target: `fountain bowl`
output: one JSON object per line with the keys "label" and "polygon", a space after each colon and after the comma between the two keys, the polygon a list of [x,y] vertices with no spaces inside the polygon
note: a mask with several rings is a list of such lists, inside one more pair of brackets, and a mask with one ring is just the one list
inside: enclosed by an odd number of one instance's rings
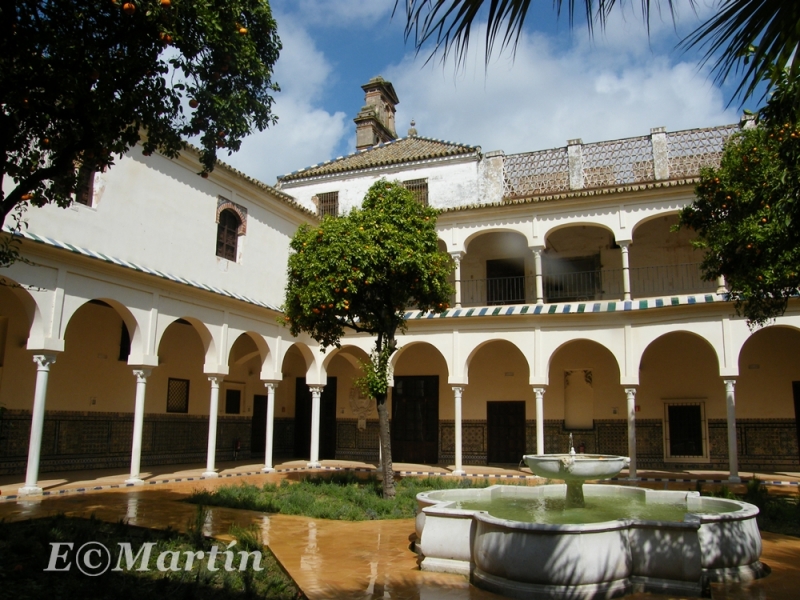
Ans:
{"label": "fountain bowl", "polygon": [[631,459],[622,456],[598,454],[580,454],[567,453],[563,454],[524,455],[523,460],[535,475],[551,479],[558,479],[569,483],[590,480],[599,480],[615,477],[621,470],[629,465]]}
{"label": "fountain bowl", "polygon": [[[503,496],[564,499],[567,484],[533,486],[498,485],[482,489],[459,489],[424,492],[417,495],[419,510],[416,521],[417,545],[422,570],[465,574],[476,586],[513,598],[580,600],[619,597],[636,591],[694,596],[706,595],[711,581],[748,581],[765,575],[770,571],[760,562],[761,538],[756,521],[757,507],[737,500],[703,497],[696,492],[664,491],[614,485],[587,484],[583,486],[589,504],[600,498],[613,503],[618,498],[636,498],[646,503],[684,504],[687,513],[681,522],[626,518],[597,523],[559,525],[525,522],[494,517],[486,511],[461,509],[460,502],[490,500]],[[724,512],[711,515],[712,509]]]}

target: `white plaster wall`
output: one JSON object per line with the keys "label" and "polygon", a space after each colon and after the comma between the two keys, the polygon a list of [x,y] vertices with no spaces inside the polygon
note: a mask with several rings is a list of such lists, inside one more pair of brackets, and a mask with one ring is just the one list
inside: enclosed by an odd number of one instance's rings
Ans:
{"label": "white plaster wall", "polygon": [[473,158],[468,160],[464,159],[425,163],[412,167],[377,169],[355,175],[351,174],[304,182],[286,182],[281,185],[281,190],[295,198],[300,205],[316,213],[317,209],[312,200],[313,195],[339,191],[339,212],[343,214],[360,205],[370,186],[380,179],[405,181],[416,179],[427,179],[429,205],[440,209],[479,203],[485,201],[481,196],[478,174],[477,160]]}
{"label": "white plaster wall", "polygon": [[[199,177],[189,155],[173,161],[158,155],[145,157],[135,148],[107,172],[98,174],[94,206],[90,207],[76,204],[65,210],[50,205],[27,211],[30,232],[52,238],[185,278],[278,305],[282,303],[289,240],[298,226],[309,218],[268,193],[218,168],[207,180]],[[216,256],[217,223],[216,210],[219,195],[247,208],[247,232],[238,238],[238,258],[235,263]]]}

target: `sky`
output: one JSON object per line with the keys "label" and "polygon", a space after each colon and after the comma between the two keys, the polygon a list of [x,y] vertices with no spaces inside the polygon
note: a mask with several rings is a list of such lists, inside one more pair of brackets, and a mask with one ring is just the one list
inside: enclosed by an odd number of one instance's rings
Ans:
{"label": "sky", "polygon": [[651,128],[663,126],[672,131],[737,122],[742,112],[741,100],[732,97],[737,81],[716,85],[701,52],[676,49],[681,38],[714,13],[714,0],[696,0],[696,12],[680,1],[676,23],[669,14],[652,14],[649,37],[635,2],[618,2],[604,31],[589,35],[585,22],[578,19],[571,29],[566,16],[557,17],[550,0],[537,0],[515,51],[495,52],[487,66],[484,59],[483,30],[475,30],[467,60],[461,65],[429,58],[431,47],[416,53],[412,40],[404,40],[404,14],[392,15],[395,0],[270,0],[283,46],[273,79],[281,86],[273,107],[279,123],[244,140],[240,152],[220,159],[272,186],[278,176],[356,151],[354,118],[364,103],[363,84],[379,74],[392,83],[399,99],[396,122],[398,136],[405,136],[413,118],[419,135],[481,147],[484,152],[503,150],[507,154],[565,146],[568,139],[580,138],[586,143],[649,134]]}

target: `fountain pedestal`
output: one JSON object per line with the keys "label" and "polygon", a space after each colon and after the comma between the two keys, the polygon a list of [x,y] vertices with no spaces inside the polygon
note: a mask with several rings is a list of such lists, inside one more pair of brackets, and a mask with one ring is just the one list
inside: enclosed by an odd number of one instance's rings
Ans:
{"label": "fountain pedestal", "polygon": [[581,508],[585,506],[583,490],[583,483],[588,480],[599,480],[608,479],[617,475],[630,461],[629,457],[595,454],[575,454],[574,450],[568,454],[524,455],[523,460],[533,473],[541,477],[563,480],[567,484],[566,508]]}

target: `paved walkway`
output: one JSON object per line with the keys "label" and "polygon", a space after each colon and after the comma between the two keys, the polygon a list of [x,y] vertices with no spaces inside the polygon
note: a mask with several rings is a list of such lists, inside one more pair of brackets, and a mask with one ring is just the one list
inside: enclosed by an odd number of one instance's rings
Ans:
{"label": "paved walkway", "polygon": [[[254,522],[260,527],[264,541],[310,600],[386,598],[424,600],[496,599],[500,597],[475,588],[462,576],[422,572],[417,567],[416,556],[410,548],[414,533],[413,520],[358,522],[340,522],[226,509],[212,509],[206,523],[206,534],[225,537],[231,524],[246,525]],[[258,472],[259,464],[221,464],[221,478],[201,479],[203,465],[171,466],[149,474],[150,484],[134,487],[119,487],[127,476],[123,473],[91,471],[46,475],[51,497],[0,502],[0,519],[12,520],[38,517],[60,513],[88,516],[94,512],[97,518],[114,522],[125,518],[130,524],[147,527],[185,530],[196,514],[196,507],[179,501],[196,488],[212,489],[222,484],[244,481],[255,483],[303,476],[304,463],[287,463],[279,466],[280,472],[266,475]],[[764,533],[762,560],[773,569],[770,576],[743,587],[713,585],[714,599],[738,600],[742,599],[779,600],[796,598],[800,593],[800,539]],[[640,474],[647,480],[638,484],[663,488],[696,487],[697,481],[712,482],[724,479],[724,472],[653,472]],[[493,478],[528,477],[530,472],[502,468],[472,467],[470,475]],[[774,489],[797,493],[798,474],[761,474],[760,479],[779,482]],[[326,460],[323,464],[328,470],[346,468],[371,471],[372,465]],[[419,465],[395,465],[399,470],[447,474],[448,468]],[[3,494],[17,491],[19,478],[2,477],[0,484]],[[627,598],[641,600],[668,597],[646,594],[638,594]],[[100,488],[92,493],[78,493],[78,489],[90,490]]]}

